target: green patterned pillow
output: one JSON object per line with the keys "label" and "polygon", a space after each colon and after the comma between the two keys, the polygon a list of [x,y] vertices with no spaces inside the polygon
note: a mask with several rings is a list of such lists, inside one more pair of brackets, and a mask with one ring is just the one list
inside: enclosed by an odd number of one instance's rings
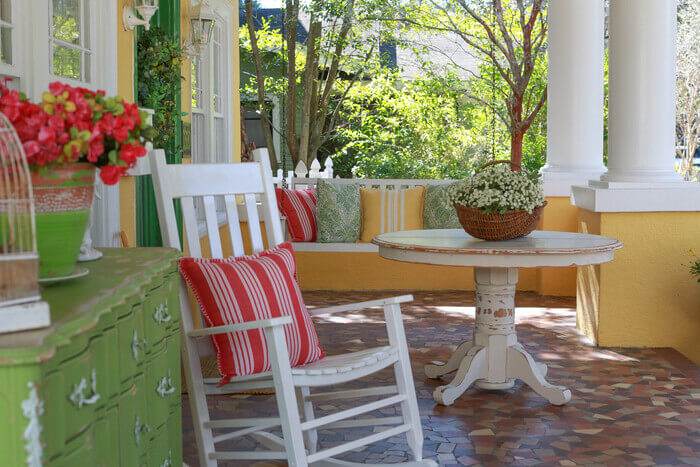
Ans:
{"label": "green patterned pillow", "polygon": [[425,193],[423,215],[424,229],[444,229],[461,228],[456,211],[447,201],[447,189],[453,184],[443,184],[441,185],[427,185]]}
{"label": "green patterned pillow", "polygon": [[346,243],[358,241],[360,237],[361,223],[360,189],[358,183],[348,184],[335,183],[321,179],[317,185],[317,242],[326,243],[342,242]]}

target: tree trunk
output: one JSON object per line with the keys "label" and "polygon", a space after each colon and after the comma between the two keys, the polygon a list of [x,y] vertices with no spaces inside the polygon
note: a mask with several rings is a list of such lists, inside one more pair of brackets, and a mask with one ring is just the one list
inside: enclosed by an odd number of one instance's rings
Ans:
{"label": "tree trunk", "polygon": [[[286,66],[287,68],[287,78],[286,113],[285,138],[289,152],[295,164],[298,160],[299,143],[297,137],[296,120],[297,106],[296,44],[297,26],[299,15],[299,5],[298,0],[286,0],[285,5],[285,13],[287,56]],[[284,170],[288,170],[285,166]]]}
{"label": "tree trunk", "polygon": [[522,158],[523,140],[525,132],[521,129],[514,128],[511,132],[511,160],[514,164],[518,164],[518,165],[522,163]]}
{"label": "tree trunk", "polygon": [[314,85],[318,79],[319,52],[317,49],[318,43],[322,30],[322,24],[312,17],[307,40],[307,51],[306,66],[303,84],[303,105],[301,117],[301,127],[299,147],[299,160],[309,161],[309,150],[310,136],[313,119],[315,120],[315,116],[313,101],[316,97],[315,92],[316,89]]}
{"label": "tree trunk", "polygon": [[[270,161],[271,168],[275,173],[278,167],[272,131],[272,126],[267,114],[266,95],[264,84],[265,75],[262,66],[262,60],[259,48],[257,42],[257,37],[255,31],[252,10],[252,0],[245,0],[246,19],[251,43],[251,50],[256,72],[258,107],[261,119],[261,123]],[[242,125],[245,120],[241,120]]]}

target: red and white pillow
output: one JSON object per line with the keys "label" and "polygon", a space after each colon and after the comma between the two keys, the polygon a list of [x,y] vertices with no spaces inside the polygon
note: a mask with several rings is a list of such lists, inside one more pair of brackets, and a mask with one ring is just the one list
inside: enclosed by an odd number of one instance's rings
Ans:
{"label": "red and white pillow", "polygon": [[316,242],[316,189],[294,190],[276,188],[276,196],[279,210],[287,219],[287,227],[292,241],[297,242]]}
{"label": "red and white pillow", "polygon": [[[284,326],[284,330],[292,367],[312,362],[324,357],[315,328],[305,305],[296,280],[296,265],[291,244],[287,242],[276,247],[252,256],[223,259],[209,259],[181,258],[179,264],[180,271],[196,296],[207,326],[211,327],[292,315],[293,322]],[[222,376],[219,386],[226,384],[234,377],[270,371],[271,363],[264,331],[260,329],[211,336],[216,351],[219,371]]]}

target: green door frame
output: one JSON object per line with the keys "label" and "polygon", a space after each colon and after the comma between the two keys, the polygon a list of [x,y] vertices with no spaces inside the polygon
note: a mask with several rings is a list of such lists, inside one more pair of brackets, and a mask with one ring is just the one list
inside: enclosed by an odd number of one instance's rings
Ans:
{"label": "green door frame", "polygon": [[[151,247],[162,246],[162,239],[158,219],[151,175],[136,177],[135,185],[136,203],[136,245],[140,247]],[[180,21],[180,0],[160,0],[158,9],[150,24],[160,26],[180,42],[181,38]],[[167,163],[182,163],[182,128],[181,105],[181,89],[178,85],[175,98],[178,121],[176,125],[175,137],[171,139],[165,150]],[[180,234],[182,240],[182,223],[179,202],[175,205]],[[135,95],[138,96],[137,84],[138,80],[137,71],[137,54],[135,51],[134,56],[135,83]],[[142,27],[138,27],[138,34],[146,33]]]}

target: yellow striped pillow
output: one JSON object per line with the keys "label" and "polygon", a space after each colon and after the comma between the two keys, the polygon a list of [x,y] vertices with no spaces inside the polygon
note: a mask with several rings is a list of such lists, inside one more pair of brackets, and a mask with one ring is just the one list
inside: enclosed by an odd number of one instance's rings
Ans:
{"label": "yellow striped pillow", "polygon": [[423,226],[423,203],[425,187],[421,186],[416,188],[396,190],[382,189],[360,189],[362,220],[361,234],[359,242],[369,242],[377,235],[382,233],[407,230],[421,230]]}

